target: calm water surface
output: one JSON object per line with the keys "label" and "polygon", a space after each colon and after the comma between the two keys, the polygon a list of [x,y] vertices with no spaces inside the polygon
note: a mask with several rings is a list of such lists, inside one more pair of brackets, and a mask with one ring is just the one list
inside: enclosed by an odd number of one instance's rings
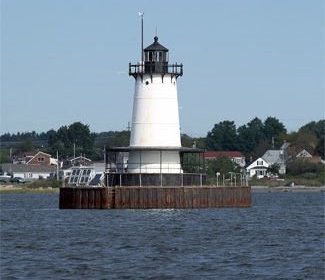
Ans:
{"label": "calm water surface", "polygon": [[1,194],[1,268],[0,279],[231,279],[325,279],[324,218],[324,193],[305,193],[253,193],[253,207],[246,209],[205,209],[183,210],[58,210],[58,194]]}

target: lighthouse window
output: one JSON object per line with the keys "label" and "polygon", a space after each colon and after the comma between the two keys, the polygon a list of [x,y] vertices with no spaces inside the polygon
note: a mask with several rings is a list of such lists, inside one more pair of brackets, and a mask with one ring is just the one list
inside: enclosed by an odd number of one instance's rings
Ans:
{"label": "lighthouse window", "polygon": [[149,52],[149,61],[152,61],[153,60],[153,56],[152,52]]}

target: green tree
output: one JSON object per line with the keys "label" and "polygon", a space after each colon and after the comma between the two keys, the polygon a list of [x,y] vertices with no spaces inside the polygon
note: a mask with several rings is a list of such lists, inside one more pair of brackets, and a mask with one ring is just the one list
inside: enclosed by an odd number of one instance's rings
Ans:
{"label": "green tree", "polygon": [[267,168],[266,172],[269,173],[274,174],[272,175],[277,175],[279,174],[280,166],[279,164],[275,163],[271,165]]}
{"label": "green tree", "polygon": [[284,137],[285,136],[287,132],[285,126],[277,119],[273,117],[268,117],[264,122],[263,132],[265,138],[270,145],[273,144],[275,149],[279,149],[283,143]]}
{"label": "green tree", "polygon": [[194,139],[186,134],[182,134],[181,137],[182,148],[183,147],[192,147],[195,141]]}
{"label": "green tree", "polygon": [[75,145],[76,151],[76,155],[80,154],[84,154],[90,156],[93,150],[94,139],[94,135],[91,133],[88,125],[85,125],[80,122],[76,122],[74,123],[68,127],[68,137],[73,148],[73,145]]}
{"label": "green tree", "polygon": [[303,149],[305,149],[313,155],[318,155],[324,158],[324,150],[325,124],[325,120],[321,120],[317,122],[313,121],[308,123],[300,128],[297,132],[293,132],[287,135],[286,134],[286,139],[290,144],[290,153],[294,156]]}
{"label": "green tree", "polygon": [[192,137],[186,134],[182,134],[181,137],[182,148],[183,147],[188,147],[193,148],[191,147],[196,148],[205,149],[206,148],[205,143],[205,137]]}
{"label": "green tree", "polygon": [[299,176],[305,173],[324,173],[325,169],[324,165],[320,163],[312,163],[302,159],[298,159],[288,163],[286,167],[287,174],[290,175],[299,175]]}
{"label": "green tree", "polygon": [[51,133],[49,138],[49,142],[50,150],[52,154],[58,151],[60,155],[63,155],[63,157],[67,157],[72,156],[74,152],[74,147],[76,155],[84,154],[83,155],[91,157],[92,151],[93,153],[94,135],[90,131],[88,125],[85,125],[79,122],[75,122],[69,126],[61,126],[55,134]]}
{"label": "green tree", "polygon": [[196,147],[202,149],[206,149],[206,138],[204,137],[197,137],[199,138],[194,138],[194,140],[196,143]]}
{"label": "green tree", "polygon": [[224,121],[214,125],[214,128],[210,131],[208,133],[206,139],[206,145],[207,149],[212,150],[223,150],[227,151],[232,150],[237,150],[238,148],[238,140],[236,128],[235,123],[232,121]]}
{"label": "green tree", "polygon": [[55,154],[57,150],[58,151],[60,155],[67,157],[71,156],[70,149],[71,151],[71,143],[68,136],[68,127],[66,126],[61,126],[56,133],[51,135],[48,141],[48,142],[50,153]]}
{"label": "green tree", "polygon": [[317,122],[313,121],[308,123],[300,128],[297,133],[296,146],[307,149],[311,153],[315,154],[315,153],[324,158],[324,150],[325,124],[325,120],[321,120]]}
{"label": "green tree", "polygon": [[184,153],[181,162],[182,160],[182,166],[183,172],[188,173],[196,173],[203,172],[203,163],[202,159],[199,154],[189,153]]}
{"label": "green tree", "polygon": [[325,135],[325,120],[321,120],[317,122],[314,121],[310,122],[303,126],[298,130],[298,133],[311,133],[313,134],[319,139]]}
{"label": "green tree", "polygon": [[0,163],[8,163],[10,162],[9,151],[8,149],[1,149],[0,152]]}
{"label": "green tree", "polygon": [[259,156],[260,156],[260,150],[256,150],[259,145],[260,144],[264,142],[265,142],[264,127],[263,123],[260,119],[256,117],[246,125],[244,125],[238,128],[238,134],[240,146],[240,150],[246,154],[247,155],[253,156],[255,158]]}
{"label": "green tree", "polygon": [[218,172],[221,174],[227,174],[230,172],[240,173],[240,166],[235,163],[228,158],[226,157],[222,157],[217,159],[207,161],[207,173],[208,177],[215,177],[217,172]]}
{"label": "green tree", "polygon": [[325,136],[323,136],[319,141],[315,149],[315,152],[323,159],[325,159]]}
{"label": "green tree", "polygon": [[125,147],[129,146],[130,138],[130,131],[126,130],[122,131],[116,131],[102,132],[94,134],[94,148],[92,154],[91,159],[95,160],[99,160],[103,159],[104,151],[104,147],[108,148],[111,147]]}
{"label": "green tree", "polygon": [[98,134],[96,134],[95,139],[96,148],[100,146],[102,149],[104,146],[109,147],[124,147],[129,146],[130,138],[130,131],[123,130],[125,131],[116,131],[102,132]]}
{"label": "green tree", "polygon": [[20,152],[26,152],[34,150],[32,149],[34,148],[32,139],[28,138],[24,140],[22,144],[19,145],[18,150]]}

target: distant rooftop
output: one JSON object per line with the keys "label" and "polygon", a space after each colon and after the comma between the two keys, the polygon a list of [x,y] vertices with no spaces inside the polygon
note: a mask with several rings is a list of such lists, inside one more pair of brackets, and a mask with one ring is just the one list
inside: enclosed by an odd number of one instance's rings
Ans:
{"label": "distant rooftop", "polygon": [[281,150],[267,150],[262,157],[264,160],[270,164],[279,163],[283,161],[283,151]]}
{"label": "distant rooftop", "polygon": [[207,158],[215,158],[228,157],[232,158],[237,157],[244,157],[242,153],[238,151],[207,151],[205,152],[204,153],[204,157]]}

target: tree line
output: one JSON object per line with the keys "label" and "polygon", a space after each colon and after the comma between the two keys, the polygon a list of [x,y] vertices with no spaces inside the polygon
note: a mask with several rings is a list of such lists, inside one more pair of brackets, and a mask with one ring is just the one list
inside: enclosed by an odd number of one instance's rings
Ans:
{"label": "tree line", "polygon": [[311,153],[311,154],[320,156],[324,159],[324,146],[325,124],[325,120],[321,120],[317,122],[313,121],[308,123],[300,128],[297,132],[288,133],[283,123],[273,117],[268,117],[263,123],[259,118],[255,118],[246,124],[236,128],[234,121],[224,121],[214,125],[213,129],[207,133],[207,135],[203,142],[204,142],[204,148],[211,150],[239,150],[247,157],[257,158],[262,155],[267,149],[279,149],[284,142],[289,142],[294,149],[295,147],[297,153],[300,149],[305,149]]}
{"label": "tree line", "polygon": [[[283,123],[274,117],[268,117],[263,121],[256,117],[247,123],[237,128],[235,122],[227,120],[215,124],[211,130],[207,132],[206,137],[195,138],[185,134],[181,134],[182,145],[185,147],[191,147],[194,145],[199,148],[210,150],[221,150],[225,151],[236,150],[240,151],[248,158],[254,159],[260,156],[268,149],[279,149],[285,140],[298,150],[305,149],[314,155],[320,156],[324,159],[324,150],[325,120],[315,121],[310,122],[301,127],[295,132],[288,133]],[[114,131],[95,133],[90,131],[89,126],[76,121],[74,124],[62,126],[57,130],[52,129],[46,132],[38,133],[34,131],[14,134],[7,133],[0,135],[1,147],[1,162],[8,160],[9,155],[8,150],[11,148],[13,154],[20,153],[32,150],[40,150],[55,155],[57,150],[62,157],[70,157],[74,155],[83,155],[93,160],[99,160],[103,158],[103,151],[104,147],[123,146],[129,146],[130,131]]]}

